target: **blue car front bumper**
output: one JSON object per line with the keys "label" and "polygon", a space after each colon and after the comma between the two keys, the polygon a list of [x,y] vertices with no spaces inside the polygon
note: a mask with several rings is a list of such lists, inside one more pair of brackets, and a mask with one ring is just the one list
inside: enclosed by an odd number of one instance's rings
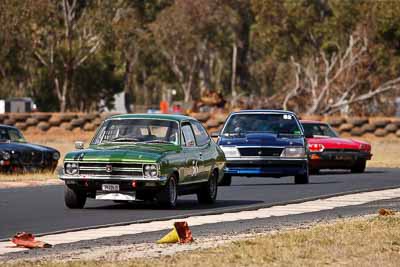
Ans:
{"label": "blue car front bumper", "polygon": [[308,164],[307,159],[251,159],[239,158],[231,159],[227,158],[226,165],[223,173],[233,176],[248,176],[269,177],[273,177],[292,176],[306,174],[307,172]]}

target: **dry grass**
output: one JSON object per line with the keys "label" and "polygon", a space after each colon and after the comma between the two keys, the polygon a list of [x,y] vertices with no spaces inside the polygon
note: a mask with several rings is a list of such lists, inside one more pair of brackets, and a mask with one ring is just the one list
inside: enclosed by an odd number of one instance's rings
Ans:
{"label": "dry grass", "polygon": [[57,175],[56,173],[45,172],[43,173],[21,174],[0,174],[0,181],[3,182],[13,182],[32,181],[45,181],[55,179]]}
{"label": "dry grass", "polygon": [[373,147],[372,151],[373,155],[373,159],[368,163],[368,167],[377,167],[400,168],[400,142],[399,138],[397,139],[387,139],[380,141],[372,141],[372,145]]}
{"label": "dry grass", "polygon": [[320,266],[324,265],[333,266],[397,266],[400,261],[400,218],[396,216],[380,216],[369,219],[359,219],[347,220],[326,225],[322,224],[306,229],[292,230],[274,234],[270,234],[252,239],[237,241],[227,245],[215,248],[183,252],[170,256],[165,256],[158,258],[137,258],[133,260],[121,262],[104,262],[88,261],[66,262],[28,262],[17,264],[22,267],[35,266],[58,266],[67,267],[83,266],[94,267],[99,265],[112,267],[117,266],[179,266],[287,266]]}

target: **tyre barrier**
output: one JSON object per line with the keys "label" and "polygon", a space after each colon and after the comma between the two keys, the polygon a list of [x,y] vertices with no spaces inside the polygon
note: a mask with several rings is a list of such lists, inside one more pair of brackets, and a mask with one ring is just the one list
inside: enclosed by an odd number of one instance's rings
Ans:
{"label": "tyre barrier", "polygon": [[353,124],[347,123],[343,123],[345,124],[340,125],[339,130],[340,133],[349,132],[353,129],[354,125],[353,127]]}
{"label": "tyre barrier", "polygon": [[[31,118],[33,117],[29,118],[26,120],[26,125],[29,126],[37,126],[39,122],[36,118]],[[17,125],[15,126],[18,128],[19,128]]]}
{"label": "tyre barrier", "polygon": [[339,128],[342,124],[346,123],[346,119],[344,118],[339,118],[333,117],[335,118],[329,118],[326,122],[330,124],[333,127],[335,127]]}
{"label": "tyre barrier", "polygon": [[[93,132],[103,121],[111,116],[116,115],[116,113],[41,113],[7,113],[5,114],[0,114],[0,124],[15,126],[24,131],[38,130],[44,132],[53,129],[59,129],[65,131],[80,131]],[[400,118],[392,117],[343,117],[333,116],[329,117],[313,116],[300,116],[301,118],[309,120],[321,120],[328,123],[336,130],[340,133],[349,136],[361,137],[365,135],[373,135],[377,137],[400,137]],[[201,121],[210,133],[220,131],[229,113],[225,112],[198,112],[187,114],[196,118]]]}
{"label": "tyre barrier", "polygon": [[394,133],[398,130],[398,126],[397,125],[393,123],[390,123],[386,125],[384,129],[389,133]]}
{"label": "tyre barrier", "polygon": [[353,136],[362,136],[364,133],[363,129],[360,127],[353,127],[355,128],[351,129],[350,134]]}
{"label": "tyre barrier", "polygon": [[389,125],[390,121],[391,120],[385,119],[376,119],[378,120],[373,120],[372,123],[373,124],[377,127],[375,128],[385,128],[388,123]]}
{"label": "tyre barrier", "polygon": [[374,133],[375,129],[376,131],[376,126],[372,124],[367,123],[369,124],[364,124],[361,128],[364,134],[367,133]]}
{"label": "tyre barrier", "polygon": [[368,119],[366,118],[360,118],[354,117],[356,118],[350,118],[349,117],[348,122],[351,124],[357,127],[359,127],[367,123],[368,123]]}
{"label": "tyre barrier", "polygon": [[379,128],[375,130],[374,135],[378,137],[385,137],[387,135],[387,131],[385,129]]}

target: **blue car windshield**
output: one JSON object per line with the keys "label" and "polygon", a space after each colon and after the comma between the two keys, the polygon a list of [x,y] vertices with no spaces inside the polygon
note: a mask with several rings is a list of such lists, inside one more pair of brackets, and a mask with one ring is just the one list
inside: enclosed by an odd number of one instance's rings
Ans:
{"label": "blue car windshield", "polygon": [[289,114],[265,113],[253,113],[249,114],[235,114],[231,116],[226,125],[222,133],[222,135],[228,136],[233,135],[237,135],[251,133],[267,133],[280,134],[297,135],[301,135],[302,131],[299,126],[297,119],[293,115]]}

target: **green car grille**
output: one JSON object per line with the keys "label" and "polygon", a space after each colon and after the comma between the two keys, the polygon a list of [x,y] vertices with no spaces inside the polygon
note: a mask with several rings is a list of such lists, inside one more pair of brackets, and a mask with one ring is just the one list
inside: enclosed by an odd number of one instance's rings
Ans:
{"label": "green car grille", "polygon": [[79,162],[79,174],[82,175],[126,175],[143,176],[143,165],[136,163],[95,163]]}

